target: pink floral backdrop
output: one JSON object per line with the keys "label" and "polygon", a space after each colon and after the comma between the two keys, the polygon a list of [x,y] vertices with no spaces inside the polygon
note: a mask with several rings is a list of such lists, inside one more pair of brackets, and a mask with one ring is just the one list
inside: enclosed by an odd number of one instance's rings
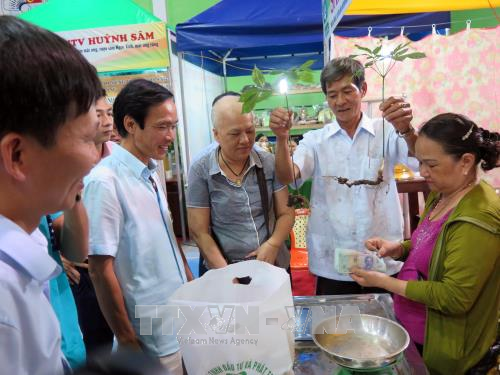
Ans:
{"label": "pink floral backdrop", "polygon": [[[426,53],[427,57],[419,60],[406,60],[402,63],[398,62],[386,78],[385,96],[405,94],[414,111],[414,127],[419,128],[424,121],[440,113],[447,112],[455,112],[467,115],[481,127],[500,132],[499,112],[500,62],[498,58],[499,54],[500,26],[492,29],[471,29],[449,36],[431,35],[410,45],[410,51],[414,49]],[[356,38],[348,38],[334,37],[335,56],[344,56],[359,53],[354,44],[372,48],[379,44],[379,39],[370,37]],[[368,87],[367,99],[381,100],[381,78],[371,69],[367,69],[366,76]],[[488,173],[486,179],[496,187],[500,187],[500,170],[498,169]],[[393,46],[409,41],[404,36],[383,42]]]}

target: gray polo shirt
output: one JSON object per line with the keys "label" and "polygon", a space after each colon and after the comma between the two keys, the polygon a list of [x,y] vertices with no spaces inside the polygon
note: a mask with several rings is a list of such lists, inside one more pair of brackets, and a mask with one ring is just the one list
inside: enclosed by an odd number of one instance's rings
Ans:
{"label": "gray polo shirt", "polygon": [[[217,160],[218,147],[214,150],[204,155],[191,166],[188,179],[187,202],[187,207],[194,208],[210,208],[211,226],[217,242],[230,261],[242,259],[248,254],[258,248],[266,239],[267,235],[256,171],[256,166],[263,168],[267,184],[270,213],[270,233],[273,232],[275,221],[273,202],[273,193],[287,187],[277,180],[274,171],[274,155],[266,152],[253,149],[250,155],[250,162],[240,186],[230,181],[221,170]],[[290,256],[287,247],[283,244],[277,259],[277,265],[286,269],[289,265]]]}

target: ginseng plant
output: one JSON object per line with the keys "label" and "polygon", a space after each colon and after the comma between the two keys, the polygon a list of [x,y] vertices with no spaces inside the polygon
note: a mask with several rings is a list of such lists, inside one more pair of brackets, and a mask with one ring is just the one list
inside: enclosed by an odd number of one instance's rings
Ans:
{"label": "ginseng plant", "polygon": [[[273,84],[266,82],[265,76],[261,70],[255,66],[252,72],[253,85],[249,85],[244,87],[241,94],[240,100],[243,104],[242,113],[249,113],[254,109],[257,103],[267,99],[272,95],[276,93],[284,94],[287,112],[290,113],[290,109],[288,103],[287,91],[288,83],[292,84],[305,83],[310,84],[314,83],[314,76],[310,67],[314,64],[315,60],[307,60],[303,65],[286,70],[279,70],[265,71],[271,75],[276,76]],[[296,208],[309,208],[309,202],[307,198],[299,194],[294,171],[293,171],[295,191],[298,193],[289,195],[288,206]],[[290,144],[291,140],[291,133],[287,142]],[[292,169],[294,164],[292,153]]]}
{"label": "ginseng plant", "polygon": [[[401,62],[407,59],[420,59],[426,57],[425,53],[419,52],[414,50],[410,52],[410,47],[411,42],[403,43],[399,44],[392,49],[386,44],[384,44],[384,40],[380,39],[379,45],[372,49],[355,44],[355,46],[361,53],[350,55],[351,59],[361,57],[365,59],[364,65],[365,69],[370,68],[382,79],[382,102],[385,102],[385,79],[397,62]],[[378,171],[376,180],[367,180],[367,179],[352,181],[343,177],[334,177],[339,184],[344,184],[349,187],[357,185],[378,185],[383,181],[383,177],[385,156],[385,119],[382,117],[382,136],[383,134],[382,155],[383,159]],[[360,76],[363,71],[358,71],[354,74]]]}

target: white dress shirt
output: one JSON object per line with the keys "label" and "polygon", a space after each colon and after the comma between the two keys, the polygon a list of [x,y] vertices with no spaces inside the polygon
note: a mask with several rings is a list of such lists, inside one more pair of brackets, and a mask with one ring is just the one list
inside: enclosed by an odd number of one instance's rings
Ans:
{"label": "white dress shirt", "polygon": [[[393,169],[395,164],[406,161],[408,153],[406,142],[397,135],[392,125],[386,122],[384,138],[381,119],[371,119],[364,113],[352,140],[336,121],[320,129],[306,133],[294,153],[294,163],[300,168],[301,174],[300,185],[307,179],[312,177],[311,206],[311,215],[308,222],[307,243],[309,254],[309,267],[312,273],[326,278],[345,281],[353,281],[349,276],[339,274],[334,271],[334,248],[364,249],[364,241],[371,237],[378,236],[391,240],[401,240],[403,233],[403,220],[396,186],[393,176]],[[333,177],[345,177],[352,181],[362,179],[376,180],[378,170],[383,159],[383,151],[385,155],[384,182],[376,186],[360,185],[349,187],[338,183]],[[387,259],[387,274],[398,273],[402,263]],[[384,150],[382,139],[386,139]]]}
{"label": "white dress shirt", "polygon": [[64,358],[61,349],[61,336],[59,323],[48,299],[48,281],[60,273],[61,269],[49,255],[47,249],[47,241],[38,229],[30,235],[12,221],[0,215],[0,370],[0,374],[6,374],[33,375],[62,374]]}
{"label": "white dress shirt", "polygon": [[[158,357],[172,354],[180,349],[175,335],[162,335],[161,319],[153,319],[152,334],[140,335],[140,320],[136,315],[136,305],[166,305],[170,295],[187,280],[183,263],[174,235],[166,198],[161,189],[155,162],[151,160],[147,166],[125,149],[118,145],[114,145],[112,154],[101,161],[85,179],[85,186],[83,200],[89,216],[90,230],[89,255],[107,255],[115,258],[114,269],[122,291],[129,318],[147,353]],[[149,177],[154,179],[160,193],[155,192]]]}

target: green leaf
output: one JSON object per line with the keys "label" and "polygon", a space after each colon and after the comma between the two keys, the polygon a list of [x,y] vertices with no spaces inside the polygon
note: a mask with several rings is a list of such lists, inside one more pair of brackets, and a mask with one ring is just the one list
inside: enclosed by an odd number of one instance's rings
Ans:
{"label": "green leaf", "polygon": [[260,102],[265,100],[269,98],[273,93],[273,91],[271,90],[262,90],[258,95],[257,102]]}
{"label": "green leaf", "polygon": [[263,85],[262,90],[266,91],[267,90],[271,90],[272,92],[272,85],[269,83],[267,82]]}
{"label": "green leaf", "polygon": [[408,54],[404,56],[404,57],[412,59],[418,59],[425,58],[426,56],[426,54],[422,52],[415,52]]}
{"label": "green leaf", "polygon": [[370,54],[372,54],[372,52],[369,48],[363,47],[359,45],[355,44],[355,47],[359,49],[369,53]]}
{"label": "green leaf", "polygon": [[257,88],[257,86],[253,85],[245,85],[241,91],[241,93],[248,92],[246,91],[252,90]]}
{"label": "green leaf", "polygon": [[365,64],[365,68],[367,68],[371,67],[374,63],[374,61],[369,61],[371,62],[368,62]]}
{"label": "green leaf", "polygon": [[242,93],[240,97],[240,102],[245,102],[249,100],[254,97],[255,97],[259,94],[260,90],[258,87],[254,86],[248,88],[243,92]]}
{"label": "green leaf", "polygon": [[314,64],[316,60],[307,60],[306,62],[301,65],[298,69],[302,70],[307,69],[308,69]]}
{"label": "green leaf", "polygon": [[248,100],[243,102],[242,110],[242,114],[251,112],[255,107],[258,101],[258,97],[257,95]]}
{"label": "green leaf", "polygon": [[265,79],[260,69],[255,66],[252,72],[252,79],[255,84],[260,87],[262,87],[265,83]]}
{"label": "green leaf", "polygon": [[408,47],[411,43],[411,41],[409,41],[401,45],[401,49],[402,48]]}
{"label": "green leaf", "polygon": [[395,49],[393,50],[393,54],[395,54],[401,50],[402,49],[410,45],[411,43],[412,42],[408,42],[404,43],[397,45]]}
{"label": "green leaf", "polygon": [[309,71],[303,71],[298,73],[298,77],[300,81],[307,83],[314,83],[314,76],[312,72],[313,71],[307,70]]}
{"label": "green leaf", "polygon": [[407,58],[403,55],[394,55],[396,56],[392,56],[392,59],[396,61],[403,61]]}
{"label": "green leaf", "polygon": [[382,45],[377,46],[375,49],[374,49],[372,53],[375,55],[378,55],[382,48]]}
{"label": "green leaf", "polygon": [[399,56],[407,52],[408,50],[408,48],[405,48],[401,50],[396,52],[395,51],[392,53],[392,57],[397,56]]}
{"label": "green leaf", "polygon": [[252,86],[246,89],[242,94],[239,101],[243,103],[242,109],[242,113],[248,113],[252,111],[255,107],[257,103],[266,99],[270,97],[273,93],[272,87],[268,82],[263,85],[267,88],[261,88],[256,86]]}
{"label": "green leaf", "polygon": [[397,61],[403,61],[408,58],[411,59],[418,59],[426,57],[425,53],[418,52],[414,52],[412,53],[406,54],[395,56],[397,57],[392,57]]}
{"label": "green leaf", "polygon": [[396,46],[391,52],[392,55],[396,54],[402,47],[402,44],[400,44]]}

